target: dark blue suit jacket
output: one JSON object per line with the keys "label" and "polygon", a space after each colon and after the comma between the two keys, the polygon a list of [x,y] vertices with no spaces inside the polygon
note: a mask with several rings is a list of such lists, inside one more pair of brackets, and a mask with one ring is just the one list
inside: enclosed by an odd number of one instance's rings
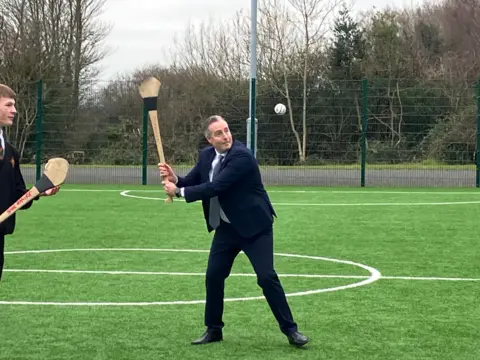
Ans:
{"label": "dark blue suit jacket", "polygon": [[[7,142],[6,141],[4,158],[0,162],[0,213],[2,213],[10,207],[16,201],[27,192],[23,176],[20,170],[20,160],[18,151]],[[11,216],[0,225],[0,234],[9,235],[13,233],[16,225],[16,213]],[[20,209],[25,210],[31,207],[33,203],[33,200]],[[34,200],[38,200],[37,196]]]}
{"label": "dark blue suit jacket", "polygon": [[178,177],[177,187],[184,188],[185,199],[188,203],[201,200],[208,232],[213,231],[208,223],[209,203],[209,198],[217,196],[221,207],[231,224],[242,237],[252,237],[272,226],[273,218],[276,214],[261,180],[261,176],[257,161],[248,148],[243,144],[234,140],[232,146],[228,152],[221,166],[219,173],[212,182],[208,181],[212,163],[216,155],[215,149],[210,145],[200,152],[198,161],[193,169],[184,177]]}

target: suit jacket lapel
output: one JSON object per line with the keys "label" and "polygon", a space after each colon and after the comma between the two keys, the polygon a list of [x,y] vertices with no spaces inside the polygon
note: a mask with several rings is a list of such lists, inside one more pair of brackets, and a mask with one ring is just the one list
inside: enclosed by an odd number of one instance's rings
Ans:
{"label": "suit jacket lapel", "polygon": [[226,161],[231,151],[231,148],[230,150],[227,154],[227,155],[224,156],[223,162],[222,162],[220,167],[219,172],[221,172],[225,166]]}
{"label": "suit jacket lapel", "polygon": [[4,168],[3,167],[7,162],[7,158],[11,158],[13,156],[11,155],[10,154],[10,150],[8,145],[6,144],[5,143],[5,148],[3,150],[3,157],[4,158],[0,159],[0,169]]}
{"label": "suit jacket lapel", "polygon": [[222,164],[221,163],[220,171],[224,168],[226,161],[235,150],[235,140],[233,140],[232,145],[229,151],[228,151]]}

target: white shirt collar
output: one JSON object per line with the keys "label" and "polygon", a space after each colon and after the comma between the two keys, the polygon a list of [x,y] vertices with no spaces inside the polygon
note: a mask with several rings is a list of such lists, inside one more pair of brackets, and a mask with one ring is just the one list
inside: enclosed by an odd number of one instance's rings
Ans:
{"label": "white shirt collar", "polygon": [[3,129],[0,128],[0,145],[3,149],[3,153],[5,150],[5,141],[3,135]]}
{"label": "white shirt collar", "polygon": [[215,148],[216,158],[219,158],[221,156],[225,157],[227,155],[228,151],[223,153],[219,153]]}

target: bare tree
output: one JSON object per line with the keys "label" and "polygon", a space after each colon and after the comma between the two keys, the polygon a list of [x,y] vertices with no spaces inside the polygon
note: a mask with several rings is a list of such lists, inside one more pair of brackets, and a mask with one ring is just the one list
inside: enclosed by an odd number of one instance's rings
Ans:
{"label": "bare tree", "polygon": [[[50,106],[63,106],[68,114],[78,108],[80,102],[82,82],[88,81],[94,77],[95,73],[94,65],[106,55],[101,45],[109,29],[97,20],[105,0],[11,0],[0,4],[0,80],[11,85],[19,95],[19,115],[10,137],[20,149],[22,156],[36,116],[36,104],[37,100],[35,83],[42,78],[45,84],[44,99],[48,99]],[[69,126],[68,116],[64,116],[63,129]],[[48,97],[54,89],[56,96]]]}
{"label": "bare tree", "polygon": [[[413,77],[410,61],[405,54],[407,50],[405,38],[405,34],[400,31],[399,12],[391,10],[372,14],[365,25],[367,29],[366,38],[368,50],[364,70],[367,77],[374,78],[375,82],[371,87],[373,92],[377,94],[372,101],[370,115],[380,125],[379,129],[387,128],[391,148],[399,147],[402,140],[403,108],[400,84],[403,79],[409,79]],[[382,106],[386,100],[389,106]]]}
{"label": "bare tree", "polygon": [[[259,53],[263,55],[259,69],[265,73],[265,77],[270,80],[271,84],[284,96],[287,104],[291,128],[296,140],[300,162],[306,161],[307,129],[309,78],[313,65],[311,59],[313,53],[321,53],[326,37],[333,11],[341,4],[341,0],[289,0],[287,5],[282,5],[279,0],[267,0],[259,9],[260,14],[259,25]],[[301,137],[297,128],[295,112],[292,105],[291,88],[293,78],[299,78],[302,85]],[[322,66],[317,62],[315,66]]]}
{"label": "bare tree", "polygon": [[43,71],[46,64],[42,61],[41,50],[40,24],[38,20],[38,7],[32,6],[32,0],[13,0],[8,3],[4,3],[1,9],[2,26],[0,35],[2,56],[0,76],[0,82],[8,84],[18,93],[18,116],[17,120],[12,128],[7,129],[7,135],[17,146],[22,156],[32,126],[36,117],[36,102],[34,82]]}
{"label": "bare tree", "polygon": [[232,20],[227,22],[217,21],[202,22],[197,27],[193,25],[188,25],[182,38],[176,36],[174,40],[174,45],[173,56],[175,67],[180,67],[184,69],[202,69],[209,74],[215,75],[225,79],[244,79],[248,74],[248,61],[249,47],[247,35],[244,30],[247,25],[248,18],[243,15],[242,12],[238,12]]}

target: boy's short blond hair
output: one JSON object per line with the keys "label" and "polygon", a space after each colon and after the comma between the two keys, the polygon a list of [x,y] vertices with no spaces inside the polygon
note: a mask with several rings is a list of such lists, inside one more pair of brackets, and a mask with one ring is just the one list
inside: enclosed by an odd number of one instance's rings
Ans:
{"label": "boy's short blond hair", "polygon": [[16,94],[11,88],[6,85],[2,84],[0,84],[0,97],[15,99],[16,95]]}

